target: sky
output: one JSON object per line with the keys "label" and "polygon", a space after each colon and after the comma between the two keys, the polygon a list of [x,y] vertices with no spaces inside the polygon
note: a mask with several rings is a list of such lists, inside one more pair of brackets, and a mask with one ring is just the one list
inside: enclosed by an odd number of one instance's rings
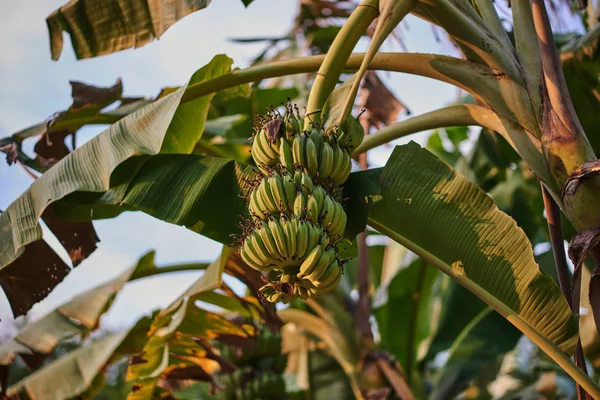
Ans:
{"label": "sky", "polygon": [[[291,27],[298,5],[298,0],[255,0],[246,10],[240,0],[216,0],[206,8],[188,16],[173,26],[158,40],[138,49],[123,51],[102,57],[76,61],[67,34],[61,58],[56,62],[51,60],[45,18],[67,0],[0,1],[0,138],[44,120],[57,111],[66,109],[71,105],[70,80],[76,80],[99,86],[111,86],[119,76],[123,79],[125,96],[155,96],[164,86],[178,86],[186,83],[193,73],[208,62],[214,55],[223,53],[233,58],[236,67],[245,68],[262,49],[262,45],[238,44],[227,39],[232,37],[275,36],[285,33]],[[182,227],[162,222],[140,212],[127,212],[114,219],[93,222],[101,241],[96,251],[69,274],[46,299],[34,306],[27,316],[29,320],[37,319],[75,295],[111,279],[133,264],[146,252],[155,249],[158,266],[187,262],[213,261],[220,253],[221,245]],[[128,285],[118,296],[110,311],[101,319],[101,326],[110,330],[125,327],[138,317],[168,304],[202,273],[186,272],[141,280]],[[443,83],[410,75],[383,73],[381,77],[415,115],[441,107],[455,100],[458,95],[457,89]],[[454,50],[447,42],[436,42],[430,25],[410,15],[402,24],[402,36],[408,51],[449,54]],[[19,165],[9,166],[0,159],[0,210],[6,209],[33,182]],[[4,295],[0,292],[0,338],[14,334],[20,322],[15,323]],[[389,147],[372,152],[370,161],[373,166],[383,165],[391,151]],[[78,139],[79,145],[104,129],[96,127],[79,130]],[[52,235],[45,231],[45,238],[67,262],[68,257]],[[381,51],[402,51],[397,43],[385,43]],[[411,138],[423,143],[427,135],[422,134]],[[356,50],[365,51],[362,42]],[[30,140],[31,149],[36,140]]]}

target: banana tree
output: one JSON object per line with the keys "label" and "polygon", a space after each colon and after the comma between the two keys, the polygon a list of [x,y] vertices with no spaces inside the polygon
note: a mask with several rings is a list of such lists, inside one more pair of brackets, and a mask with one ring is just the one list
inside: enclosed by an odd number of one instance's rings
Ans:
{"label": "banana tree", "polygon": [[[22,261],[42,244],[39,221],[49,209],[70,224],[86,224],[93,219],[113,217],[126,210],[140,210],[168,222],[178,224],[227,245],[236,244],[245,263],[264,274],[265,285],[256,289],[264,303],[306,300],[319,315],[318,298],[326,299],[343,278],[343,268],[350,269],[356,235],[370,226],[419,256],[423,263],[411,267],[414,272],[433,266],[486,303],[537,345],[592,397],[600,397],[600,388],[569,359],[578,346],[578,329],[573,312],[579,304],[581,265],[587,254],[595,255],[598,219],[593,210],[597,189],[595,156],[572,105],[543,2],[512,2],[514,34],[511,40],[491,2],[407,1],[364,0],[351,13],[325,55],[269,62],[241,70],[231,70],[232,60],[220,54],[193,75],[188,84],[128,113],[114,117],[117,123],[46,170],[0,217],[0,257],[5,291],[15,294],[11,303],[16,314],[22,314],[50,290],[19,284],[12,277],[25,275],[31,264]],[[444,161],[415,144],[396,147],[384,168],[351,173],[351,158],[397,138],[428,129],[475,124],[500,134],[542,183],[562,290],[538,268],[529,238],[510,216],[499,209],[486,193]],[[368,135],[352,113],[361,82],[368,69],[411,73],[450,83],[470,93],[476,104],[453,105],[390,125]],[[316,71],[303,114],[292,104],[273,109],[255,121],[256,129],[252,136],[252,159],[239,160],[234,154],[215,151],[203,141],[209,112],[214,105],[247,91],[249,82]],[[462,52],[466,59],[430,54],[380,53],[378,48],[408,12],[442,27]],[[159,353],[168,348],[171,336],[181,325],[170,323],[189,312],[189,300],[201,289],[193,288],[178,302],[155,317],[151,332],[167,330],[169,335],[147,340],[148,352]],[[327,344],[348,379],[355,397],[362,396],[357,358],[366,363],[376,344],[367,342],[362,354],[346,350],[351,345],[340,339]],[[142,382],[132,396],[151,396],[164,366],[172,362],[167,350],[160,362],[129,369],[133,378]],[[563,257],[557,204],[576,230],[571,251],[576,267],[571,291]],[[291,308],[280,313],[281,319],[319,336],[317,322]],[[367,54],[352,54],[353,48],[377,17],[377,21]],[[598,312],[596,278],[592,273],[590,292],[593,310]],[[472,327],[473,335],[478,335],[477,324],[497,315],[484,310]],[[47,270],[55,286],[69,270]],[[405,379],[390,379],[398,394],[405,392]],[[17,141],[7,141],[8,150],[18,160]],[[58,132],[59,120],[45,125],[46,132]],[[343,71],[357,72],[336,88]],[[340,324],[321,312],[326,327]],[[189,376],[184,373],[169,376],[174,379]],[[46,168],[29,162],[30,168]]]}

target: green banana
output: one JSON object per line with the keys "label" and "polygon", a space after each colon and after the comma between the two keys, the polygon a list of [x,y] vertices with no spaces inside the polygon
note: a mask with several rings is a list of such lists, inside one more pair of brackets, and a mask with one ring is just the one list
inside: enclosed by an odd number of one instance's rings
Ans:
{"label": "green banana", "polygon": [[253,262],[248,264],[255,269],[261,271],[265,266],[269,264],[267,260],[263,260],[258,253],[254,246],[252,242],[252,235],[250,235],[244,243],[243,253]]}
{"label": "green banana", "polygon": [[352,168],[352,162],[350,157],[348,153],[344,151],[343,150],[344,158],[344,167],[343,171],[337,180],[340,184],[345,182],[347,180]]}
{"label": "green banana", "polygon": [[314,185],[312,180],[308,174],[304,172],[303,174],[302,172],[301,182],[301,186],[307,189],[309,195],[313,190],[314,189]]}
{"label": "green banana", "polygon": [[264,198],[265,194],[263,189],[262,191],[261,187],[264,185],[264,179],[259,185],[259,186],[254,189],[254,202],[256,207],[260,210],[262,214],[264,214],[269,211],[269,207],[266,203]]}
{"label": "green banana", "polygon": [[310,195],[307,200],[307,216],[313,223],[314,224],[318,223],[319,217],[319,210],[317,202],[314,196]]}
{"label": "green banana", "polygon": [[269,187],[274,200],[276,206],[275,210],[283,210],[287,205],[287,201],[283,184],[283,180],[280,174],[276,173],[269,179]]}
{"label": "green banana", "polygon": [[281,261],[281,255],[278,250],[275,240],[271,231],[267,223],[262,220],[261,225],[257,231],[260,235],[263,242],[266,248],[270,253],[272,258],[276,259]]}
{"label": "green banana", "polygon": [[258,187],[260,199],[265,206],[265,210],[271,212],[278,209],[276,201],[270,189],[270,184],[269,179],[263,179]]}
{"label": "green banana", "polygon": [[[350,155],[351,147],[360,144],[351,142],[354,137],[361,139],[358,125],[352,124],[326,132],[315,124],[309,124],[310,133],[303,132],[302,120],[294,114],[295,108],[289,104],[283,117],[274,111],[264,119],[268,123],[255,136],[252,145],[252,155],[262,174],[260,182],[248,196],[248,208],[253,219],[251,231],[244,239],[240,247],[242,258],[252,267],[262,272],[281,271],[276,277],[280,282],[292,285],[292,295],[285,294],[277,284],[267,284],[260,289],[267,301],[278,302],[288,302],[295,298],[305,299],[322,295],[335,287],[341,277],[341,270],[335,245],[343,234],[347,223],[347,216],[338,198],[339,187],[349,176],[352,166]],[[273,129],[277,130],[274,137],[268,138]],[[325,191],[324,184],[328,185]]]}
{"label": "green banana", "polygon": [[295,285],[293,294],[294,294],[295,297],[298,297],[302,299],[302,300],[306,300],[308,297],[308,292],[306,288],[298,285]]}
{"label": "green banana", "polygon": [[335,257],[335,251],[333,248],[322,252],[322,253],[319,259],[313,266],[311,269],[308,269],[303,272],[302,271],[297,274],[298,277],[307,279],[312,282],[312,278],[311,275],[316,271],[324,271]]}
{"label": "green banana", "polygon": [[240,250],[240,254],[245,263],[246,263],[251,267],[255,269],[259,269],[262,265],[255,254],[252,254],[248,247],[248,244],[245,242],[242,246]]}
{"label": "green banana", "polygon": [[290,171],[292,171],[293,168],[294,160],[291,147],[286,139],[282,139],[281,141],[280,150],[279,152],[281,157],[280,156],[280,161],[282,165]]}
{"label": "green banana", "polygon": [[285,193],[285,197],[287,201],[287,207],[292,210],[294,204],[297,192],[297,188],[295,183],[289,175],[285,175],[287,176],[283,176],[283,184]]}
{"label": "green banana", "polygon": [[311,138],[315,145],[317,154],[319,157],[318,156],[318,160],[320,163],[322,150],[324,140],[323,136],[319,130],[315,129],[313,129],[310,134],[310,138]]}
{"label": "green banana", "polygon": [[252,246],[254,253],[258,256],[260,261],[262,265],[267,266],[265,265],[270,265],[273,258],[270,253],[266,248],[258,232],[254,231],[251,235],[249,235],[247,239]]}
{"label": "green banana", "polygon": [[270,159],[265,153],[260,144],[259,139],[259,134],[254,139],[251,150],[252,156],[259,168],[262,166],[268,166]]}
{"label": "green banana", "polygon": [[297,187],[301,187],[302,181],[302,176],[303,172],[299,167],[294,173],[293,179]]}
{"label": "green banana", "polygon": [[318,262],[321,257],[323,250],[320,245],[319,246],[315,246],[305,259],[301,265],[299,271],[299,275],[302,276],[306,275],[308,273],[312,272],[314,268]]}
{"label": "green banana", "polygon": [[292,150],[294,161],[294,163],[299,165],[306,166],[304,139],[302,135],[297,135],[294,139],[292,146]]}
{"label": "green banana", "polygon": [[301,122],[302,122],[300,119],[293,115],[293,112],[288,112],[284,118],[286,135],[287,138],[293,138],[297,133],[302,131]]}
{"label": "green banana", "polygon": [[299,218],[305,216],[306,212],[306,203],[307,201],[305,195],[301,192],[297,192],[297,193],[293,206],[293,211],[295,216]]}
{"label": "green banana", "polygon": [[312,196],[315,198],[319,212],[318,218],[320,218],[320,213],[323,207],[324,201],[325,196],[327,196],[325,190],[320,186],[315,186],[313,189]]}
{"label": "green banana", "polygon": [[324,205],[321,210],[321,216],[322,220],[321,223],[324,229],[328,229],[334,218],[336,209],[335,205],[335,201],[330,196],[326,196],[324,200]]}
{"label": "green banana", "polygon": [[[321,258],[325,259],[321,262],[317,262],[312,270],[304,274],[304,279],[309,281],[316,286],[315,281],[319,280],[323,276],[326,271],[329,264],[331,262],[329,250],[323,252]],[[325,257],[322,256],[325,255]]]}
{"label": "green banana", "polygon": [[341,269],[337,260],[333,260],[330,265],[326,266],[326,268],[324,272],[319,278],[312,280],[313,285],[318,288],[326,287],[330,284],[337,279],[338,275],[341,275]]}
{"label": "green banana", "polygon": [[330,233],[333,238],[339,235],[343,235],[347,222],[347,215],[343,209],[340,203],[334,201],[336,209],[335,216],[330,227],[326,228]]}
{"label": "green banana", "polygon": [[334,154],[334,158],[332,170],[330,174],[330,178],[334,183],[338,184],[338,178],[342,175],[345,168],[344,161],[345,161],[344,152],[337,144],[333,148]]}
{"label": "green banana", "polygon": [[249,209],[251,214],[259,219],[263,219],[266,217],[265,216],[257,199],[258,190],[254,189],[251,193],[249,197],[250,197],[249,202]]}
{"label": "green banana", "polygon": [[268,223],[277,247],[277,248],[283,259],[287,259],[288,257],[286,239],[283,229],[278,219],[271,218]]}
{"label": "green banana", "polygon": [[261,130],[259,133],[259,143],[262,149],[269,159],[269,164],[271,164],[273,160],[278,160],[278,151],[275,149],[278,149],[279,145],[277,141],[274,143],[270,141],[265,130]]}
{"label": "green banana", "polygon": [[293,260],[293,256],[296,250],[297,242],[297,235],[295,235],[292,226],[293,225],[286,217],[281,220],[281,225],[286,237],[287,251],[288,257]]}
{"label": "green banana", "polygon": [[333,149],[329,143],[325,142],[324,141],[322,149],[320,162],[319,167],[319,175],[320,179],[327,180],[330,176],[332,171],[334,159],[334,153]]}
{"label": "green banana", "polygon": [[306,139],[305,143],[306,165],[307,171],[310,176],[316,176],[318,169],[318,165],[319,165],[317,149],[315,143],[314,143],[311,135]]}
{"label": "green banana", "polygon": [[305,223],[300,221],[296,218],[292,219],[297,226],[297,231],[298,239],[296,248],[296,252],[294,256],[296,259],[300,259],[304,258],[307,250],[308,238],[308,227]]}

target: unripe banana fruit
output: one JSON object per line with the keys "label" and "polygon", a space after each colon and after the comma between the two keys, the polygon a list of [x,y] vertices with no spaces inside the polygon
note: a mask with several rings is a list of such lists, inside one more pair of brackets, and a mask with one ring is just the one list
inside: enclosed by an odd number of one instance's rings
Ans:
{"label": "unripe banana fruit", "polygon": [[264,273],[275,273],[275,280],[259,289],[263,299],[270,302],[288,302],[295,298],[305,299],[320,296],[332,290],[341,280],[343,261],[339,259],[336,245],[342,237],[346,228],[347,216],[338,197],[340,192],[339,186],[345,182],[351,171],[350,151],[363,140],[360,125],[348,124],[350,131],[346,132],[339,128],[325,132],[321,129],[313,128],[310,132],[304,130],[303,122],[294,106],[288,105],[283,117],[275,110],[263,118],[261,127],[255,132],[252,147],[252,155],[260,173],[248,197],[251,219],[241,239],[240,253],[244,261],[253,268]]}

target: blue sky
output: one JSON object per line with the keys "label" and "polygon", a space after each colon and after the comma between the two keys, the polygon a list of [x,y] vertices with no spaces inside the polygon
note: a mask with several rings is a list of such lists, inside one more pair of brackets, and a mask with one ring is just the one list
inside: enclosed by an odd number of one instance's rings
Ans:
{"label": "blue sky", "polygon": [[[56,62],[51,62],[45,18],[67,0],[29,0],[0,2],[0,138],[45,119],[57,111],[65,109],[71,104],[69,80],[77,80],[100,86],[112,85],[119,76],[123,79],[125,94],[129,96],[154,96],[164,87],[184,84],[194,72],[208,62],[215,54],[224,53],[233,58],[236,66],[243,68],[262,49],[262,45],[238,44],[228,41],[228,37],[276,36],[286,32],[292,24],[298,0],[256,0],[245,10],[240,0],[216,0],[206,9],[190,15],[169,29],[160,39],[137,50],[129,50],[98,58],[76,62],[67,35],[61,59]],[[114,219],[94,223],[101,241],[97,250],[65,279],[46,299],[31,310],[28,317],[35,319],[77,294],[115,276],[149,250],[156,249],[158,265],[197,261],[211,261],[220,254],[221,245],[178,226],[165,223],[141,213],[126,213]],[[121,293],[109,313],[101,320],[104,327],[114,328],[124,326],[140,315],[167,304],[198,277],[200,273],[181,273],[174,275],[144,280],[130,285]],[[458,90],[445,84],[423,78],[398,74],[381,74],[382,77],[416,115],[440,107],[457,98]],[[409,51],[422,52],[450,53],[454,50],[447,42],[437,43],[428,24],[411,16],[403,24],[403,38]],[[30,185],[32,179],[18,166],[10,166],[0,160],[0,209],[4,209]],[[14,331],[14,323],[4,295],[0,293],[0,337]],[[375,165],[383,165],[391,148],[386,148],[372,152],[370,161]],[[78,144],[101,132],[102,128],[83,128],[78,135]],[[399,45],[384,44],[383,51],[400,51]],[[57,243],[50,234],[46,238],[52,245]],[[56,246],[58,252],[67,260],[67,254]],[[426,135],[420,135],[416,138],[422,142]]]}

